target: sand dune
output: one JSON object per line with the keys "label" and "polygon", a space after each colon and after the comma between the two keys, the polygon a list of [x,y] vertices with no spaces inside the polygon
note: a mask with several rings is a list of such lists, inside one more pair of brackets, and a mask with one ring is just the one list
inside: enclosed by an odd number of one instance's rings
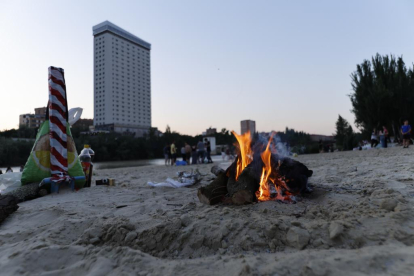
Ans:
{"label": "sand dune", "polygon": [[[21,203],[19,209],[0,226],[0,275],[84,275],[329,275],[412,275],[414,264],[414,167],[414,149],[391,148],[387,149],[299,156],[298,160],[304,163],[315,172],[310,182],[314,187],[314,193],[301,199],[297,204],[284,204],[272,201],[245,206],[207,206],[199,203],[196,194],[198,186],[207,184],[213,175],[204,178],[201,183],[191,187],[178,189],[148,187],[147,181],[158,182],[172,176],[184,167],[149,166],[133,168],[98,170],[94,178],[115,178],[118,186],[114,187],[101,186],[84,189],[74,193],[64,189],[61,193]],[[212,165],[199,165],[201,173],[208,173]]]}

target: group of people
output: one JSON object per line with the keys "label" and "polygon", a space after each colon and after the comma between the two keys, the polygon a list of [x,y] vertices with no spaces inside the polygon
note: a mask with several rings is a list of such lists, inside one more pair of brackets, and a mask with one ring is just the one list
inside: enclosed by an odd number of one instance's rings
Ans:
{"label": "group of people", "polygon": [[[374,127],[372,134],[371,135],[371,148],[375,148],[380,142],[383,148],[387,148],[387,144],[389,137],[389,133],[386,127],[384,126],[382,126],[382,130],[377,131]],[[379,136],[379,140],[378,138]]]}
{"label": "group of people", "polygon": [[232,151],[228,148],[222,147],[221,149],[221,153],[222,159],[223,161],[228,160],[234,160],[235,157]]}
{"label": "group of people", "polygon": [[[184,143],[180,150],[182,161],[186,164],[193,164],[213,163],[211,156],[211,145],[208,139],[205,137],[204,142],[201,140],[195,145],[191,146],[187,143]],[[170,145],[166,144],[163,150],[165,159],[165,165],[170,165],[172,166],[176,164],[177,160],[177,152],[178,150],[174,140]]]}
{"label": "group of people", "polygon": [[[371,135],[371,148],[375,148],[379,143],[383,148],[387,148],[387,144],[390,140],[389,133],[386,127],[384,126],[383,125],[382,130],[377,131],[374,127],[372,134]],[[411,127],[409,124],[408,120],[405,120],[400,130],[401,134],[402,134],[403,140],[402,142],[403,148],[408,148],[411,142]],[[398,137],[395,137],[395,142],[399,143]]]}

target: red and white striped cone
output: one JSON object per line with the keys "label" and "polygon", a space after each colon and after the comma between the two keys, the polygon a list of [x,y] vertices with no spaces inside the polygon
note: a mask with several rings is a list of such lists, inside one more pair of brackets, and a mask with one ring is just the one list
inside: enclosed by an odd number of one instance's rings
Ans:
{"label": "red and white striped cone", "polygon": [[50,153],[50,167],[53,182],[58,183],[65,181],[70,181],[70,178],[68,174],[67,145],[67,139],[66,128],[68,116],[67,107],[66,88],[63,69],[50,66],[49,69],[49,75],[48,79],[49,83],[49,104],[48,108],[49,118]]}

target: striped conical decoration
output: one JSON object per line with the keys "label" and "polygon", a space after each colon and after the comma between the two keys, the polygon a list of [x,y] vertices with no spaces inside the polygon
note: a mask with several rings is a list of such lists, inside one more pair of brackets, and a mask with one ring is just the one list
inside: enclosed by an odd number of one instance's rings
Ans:
{"label": "striped conical decoration", "polygon": [[62,68],[58,68],[51,66],[49,69],[49,75],[48,79],[49,83],[49,97],[48,110],[49,124],[50,152],[50,167],[52,179],[56,182],[60,182],[68,178],[68,162],[67,139],[67,131],[66,127],[68,118],[67,102],[66,95],[66,88],[64,76],[64,71]]}

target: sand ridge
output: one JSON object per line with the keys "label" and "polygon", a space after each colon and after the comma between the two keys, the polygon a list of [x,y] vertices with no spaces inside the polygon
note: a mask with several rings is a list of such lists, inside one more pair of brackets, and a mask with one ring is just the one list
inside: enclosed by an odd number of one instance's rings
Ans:
{"label": "sand ridge", "polygon": [[301,156],[297,158],[315,172],[310,181],[315,193],[300,198],[298,204],[285,204],[272,201],[245,206],[209,206],[200,204],[196,195],[198,187],[208,184],[213,175],[206,176],[200,184],[187,188],[154,188],[147,185],[147,181],[159,182],[175,175],[177,171],[197,167],[201,173],[209,173],[211,165],[179,167],[150,166],[133,168],[97,170],[94,179],[110,177],[116,179],[117,187],[102,186],[83,189],[75,193],[65,190],[60,193],[21,203],[19,209],[0,226],[0,275],[34,275],[38,274],[59,275],[85,274],[92,275],[214,275],[218,274],[235,275],[411,275],[414,259],[414,215],[413,211],[414,189],[413,149],[391,148],[377,150],[330,153]]}

